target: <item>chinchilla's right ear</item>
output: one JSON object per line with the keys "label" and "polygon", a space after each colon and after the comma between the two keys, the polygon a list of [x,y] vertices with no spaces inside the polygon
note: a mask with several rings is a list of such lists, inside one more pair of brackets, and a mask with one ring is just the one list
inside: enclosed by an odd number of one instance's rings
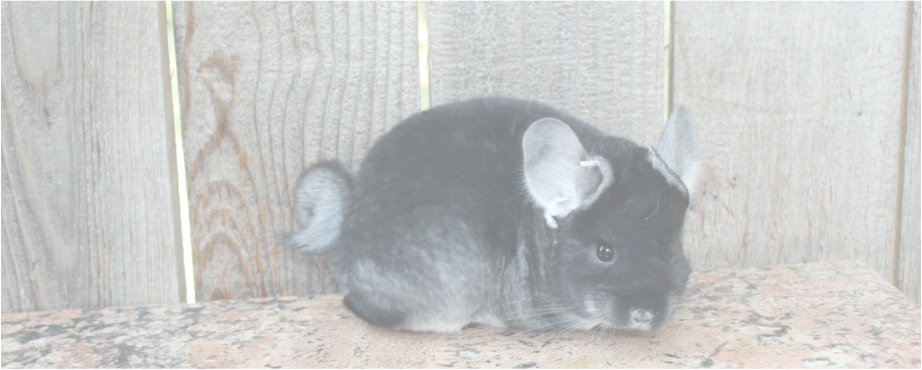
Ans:
{"label": "chinchilla's right ear", "polygon": [[589,157],[573,130],[562,121],[551,118],[544,118],[533,123],[525,133],[522,140],[524,173],[526,188],[534,203],[543,209],[546,223],[552,229],[558,228],[556,217],[564,218],[574,210],[592,202],[598,194],[602,190],[612,181],[611,171],[607,161],[600,157]]}

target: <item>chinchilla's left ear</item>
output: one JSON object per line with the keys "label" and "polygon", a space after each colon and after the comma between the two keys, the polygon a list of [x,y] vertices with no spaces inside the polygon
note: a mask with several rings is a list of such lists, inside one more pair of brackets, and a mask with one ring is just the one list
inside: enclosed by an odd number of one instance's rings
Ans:
{"label": "chinchilla's left ear", "polygon": [[533,123],[526,132],[522,141],[525,185],[533,201],[544,210],[545,221],[550,228],[557,229],[557,218],[563,218],[579,207],[589,204],[594,200],[600,190],[605,188],[611,177],[606,175],[606,171],[611,172],[608,164],[601,158],[589,158],[574,131],[564,122],[551,118],[544,118]]}
{"label": "chinchilla's left ear", "polygon": [[698,164],[697,155],[697,147],[692,118],[684,107],[679,107],[673,112],[668,121],[660,140],[655,149],[659,156],[669,169],[678,177],[690,196],[693,192],[696,185]]}

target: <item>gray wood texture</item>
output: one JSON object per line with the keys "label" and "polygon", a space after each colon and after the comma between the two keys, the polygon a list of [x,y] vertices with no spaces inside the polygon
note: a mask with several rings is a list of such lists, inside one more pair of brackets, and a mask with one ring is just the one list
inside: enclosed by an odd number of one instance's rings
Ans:
{"label": "gray wood texture", "polygon": [[279,243],[279,235],[297,228],[291,197],[294,184],[308,164],[321,160],[338,160],[355,168],[375,139],[406,116],[419,111],[419,78],[416,3],[175,3],[175,12],[184,142],[189,192],[197,300],[316,294],[335,290],[326,259],[309,257]]}
{"label": "gray wood texture", "polygon": [[908,85],[905,140],[905,169],[903,181],[903,196],[901,236],[900,240],[899,263],[900,270],[898,287],[919,305],[920,301],[920,266],[920,233],[922,198],[920,198],[920,178],[922,174],[920,170],[920,131],[920,98],[920,32],[919,2],[912,2],[913,9],[910,24],[910,33],[908,75],[907,81]]}
{"label": "gray wood texture", "polygon": [[813,261],[863,260],[889,279],[892,275],[897,218],[899,164],[901,92],[905,41],[906,3],[681,3],[675,3],[675,104],[686,104],[697,121],[702,179],[687,222],[685,242],[692,265],[702,269],[732,266],[765,266]]}
{"label": "gray wood texture", "polygon": [[3,2],[2,41],[2,312],[174,303],[179,302],[177,261],[179,238],[175,200],[175,172],[170,172],[172,129],[165,48],[162,42],[164,12],[156,3],[27,3]]}
{"label": "gray wood texture", "polygon": [[538,100],[562,109],[610,133],[628,137],[647,145],[655,144],[664,124],[664,69],[663,4],[659,2],[628,3],[598,2],[429,2],[430,91],[433,106],[477,96],[499,95]]}

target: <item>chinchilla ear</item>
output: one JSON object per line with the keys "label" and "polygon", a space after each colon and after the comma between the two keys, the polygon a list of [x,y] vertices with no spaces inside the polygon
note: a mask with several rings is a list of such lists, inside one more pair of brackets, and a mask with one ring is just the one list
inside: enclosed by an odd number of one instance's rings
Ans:
{"label": "chinchilla ear", "polygon": [[679,107],[673,112],[668,121],[660,140],[655,149],[659,156],[666,165],[681,181],[690,196],[696,184],[697,166],[697,148],[692,117],[683,107]]}
{"label": "chinchilla ear", "polygon": [[593,201],[609,176],[605,176],[605,171],[611,172],[603,158],[589,158],[578,138],[571,128],[562,121],[551,118],[544,118],[533,123],[525,133],[522,141],[523,153],[523,162],[526,188],[534,203],[543,209],[547,225],[554,230],[558,227],[556,217],[565,217],[574,210]]}

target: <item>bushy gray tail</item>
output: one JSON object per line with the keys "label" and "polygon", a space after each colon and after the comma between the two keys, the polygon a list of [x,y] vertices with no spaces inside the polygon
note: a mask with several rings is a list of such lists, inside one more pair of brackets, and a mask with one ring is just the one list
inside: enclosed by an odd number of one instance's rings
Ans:
{"label": "bushy gray tail", "polygon": [[336,241],[340,234],[344,216],[344,212],[349,201],[349,195],[352,189],[351,175],[337,162],[326,162],[312,166],[299,178],[295,192],[295,206],[301,230],[284,235],[285,243],[302,251],[314,254],[323,254]]}

